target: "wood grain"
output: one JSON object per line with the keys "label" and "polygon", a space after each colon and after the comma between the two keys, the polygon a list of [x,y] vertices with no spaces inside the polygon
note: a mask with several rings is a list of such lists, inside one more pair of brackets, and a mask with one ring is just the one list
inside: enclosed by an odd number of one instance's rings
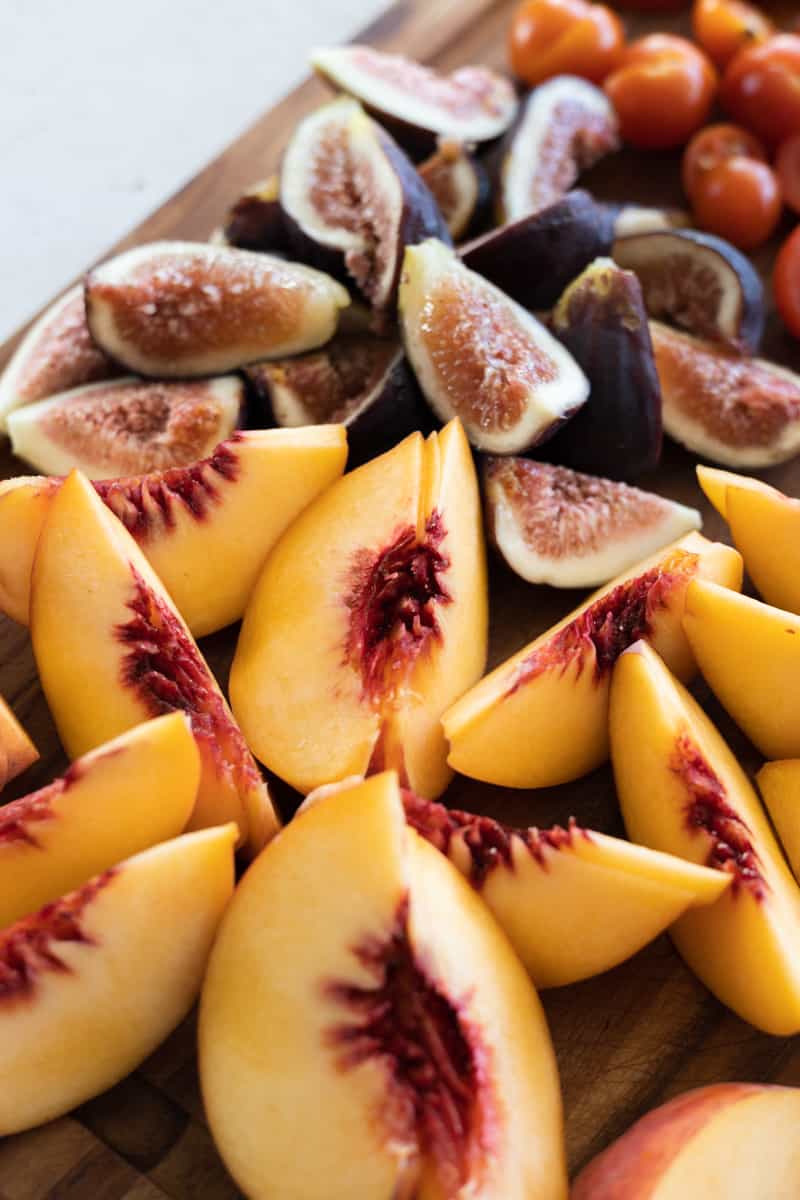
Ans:
{"label": "wood grain", "polygon": [[[575,1170],[644,1111],[683,1090],[699,1084],[736,1079],[800,1084],[800,1040],[764,1037],[723,1009],[689,973],[665,937],[616,970],[580,985],[543,994],[562,1073],[570,1166]],[[0,1200],[90,1197],[94,1200],[225,1200],[238,1194],[216,1155],[203,1117],[194,1062],[194,1021],[191,1017],[134,1075],[69,1116],[39,1130],[0,1141]],[[295,122],[327,94],[320,83],[309,79],[260,120],[123,241],[120,247],[163,237],[205,238],[240,190],[272,169]],[[471,60],[503,65],[505,31],[512,3],[484,0],[400,0],[365,32],[361,38],[449,68]],[[617,833],[622,829],[609,770],[605,768],[572,785],[535,792],[516,792],[456,779],[447,798],[461,807],[488,812],[518,824],[564,822],[573,813],[583,825]],[[27,632],[3,618],[0,622],[0,687],[42,751],[41,761],[9,789],[8,798],[47,782],[66,763],[37,680]],[[530,587],[495,562],[492,571],[491,662],[500,661],[571,608],[577,595]],[[586,179],[600,198],[664,204],[681,202],[676,155],[647,156],[626,152],[606,161]],[[724,527],[697,489],[691,457],[670,444],[652,487],[703,510],[707,535],[724,537]],[[205,640],[203,648],[224,686],[237,631],[230,629]],[[700,686],[698,693],[750,769],[759,766],[758,756]],[[771,313],[765,347],[775,359],[800,368],[800,349],[786,337]],[[789,464],[764,475],[778,486],[800,495],[800,466]],[[18,474],[23,468],[4,450],[0,452],[0,474]],[[629,27],[639,32],[654,28],[657,21],[627,16]],[[768,276],[775,245],[758,255],[758,266]],[[776,16],[790,20],[794,4],[773,5]],[[18,339],[13,337],[0,351],[2,366]],[[686,28],[677,17],[671,27]]]}

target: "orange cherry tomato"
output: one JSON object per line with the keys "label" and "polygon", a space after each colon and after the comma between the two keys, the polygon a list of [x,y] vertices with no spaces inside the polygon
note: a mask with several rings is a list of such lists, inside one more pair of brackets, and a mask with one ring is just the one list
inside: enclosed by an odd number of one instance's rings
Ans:
{"label": "orange cherry tomato", "polygon": [[705,54],[685,38],[666,34],[651,34],[631,43],[624,52],[620,67],[606,79],[604,87],[618,114],[623,138],[638,148],[669,148],[683,145],[706,120],[716,91],[717,75]]}
{"label": "orange cherry tomato", "polygon": [[770,146],[775,146],[800,130],[800,35],[778,34],[754,46],[740,50],[729,63],[722,81],[721,92],[722,103],[735,120],[751,129]]}
{"label": "orange cherry tomato", "polygon": [[617,64],[624,41],[624,30],[619,17],[607,7],[584,0],[524,0],[515,11],[510,25],[508,46],[510,65],[517,76],[531,86],[559,74],[574,74],[599,84]]}
{"label": "orange cherry tomato", "polygon": [[695,0],[692,16],[692,25],[695,38],[718,67],[724,68],[739,50],[763,41],[774,32],[774,25],[761,11],[743,0]]}
{"label": "orange cherry tomato", "polygon": [[707,126],[696,133],[687,145],[682,162],[682,180],[685,193],[690,200],[707,173],[721,162],[732,157],[751,158],[766,162],[768,157],[763,146],[755,136],[744,128],[731,124],[720,123]]}
{"label": "orange cherry tomato", "polygon": [[773,290],[778,311],[786,327],[795,337],[800,338],[800,227],[798,227],[783,244],[776,260],[773,276]]}
{"label": "orange cherry tomato", "polygon": [[767,240],[775,230],[782,213],[782,196],[776,175],[769,165],[756,159],[741,156],[724,159],[705,173],[697,183],[692,198],[692,206],[696,221],[700,227],[729,241],[744,251],[753,249]]}
{"label": "orange cherry tomato", "polygon": [[775,162],[775,168],[783,195],[784,203],[800,214],[800,134],[795,134],[782,143],[778,150]]}

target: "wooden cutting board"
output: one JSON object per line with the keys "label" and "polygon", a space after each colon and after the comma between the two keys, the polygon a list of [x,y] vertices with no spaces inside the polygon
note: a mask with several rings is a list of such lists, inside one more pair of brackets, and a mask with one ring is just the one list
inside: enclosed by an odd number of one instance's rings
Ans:
{"label": "wooden cutting board", "polygon": [[[600,978],[543,995],[562,1074],[570,1167],[575,1170],[644,1112],[688,1087],[728,1080],[769,1081],[800,1086],[800,1040],[764,1037],[725,1010],[689,973],[665,936],[631,960]],[[203,1117],[194,1062],[194,1021],[191,1017],[135,1074],[69,1116],[26,1134],[0,1140],[0,1200],[90,1198],[94,1200],[220,1200],[239,1195],[216,1154]],[[164,237],[206,238],[242,188],[272,170],[296,121],[328,95],[322,84],[308,80],[259,121],[117,247]],[[448,69],[473,61],[503,66],[506,26],[514,4],[489,0],[399,0],[359,38]],[[622,832],[610,771],[604,768],[576,783],[535,793],[493,788],[457,778],[447,796],[457,807],[484,811],[518,825],[564,823],[573,813],[581,825],[617,834]],[[40,749],[41,761],[3,795],[4,800],[45,784],[66,764],[38,682],[26,631],[3,617],[0,621],[0,687]],[[529,587],[493,562],[491,663],[500,661],[573,607],[578,595]],[[681,204],[677,155],[647,156],[627,151],[601,164],[585,181],[600,198],[659,204]],[[667,443],[662,467],[648,486],[702,509],[709,537],[724,537],[724,527],[698,491],[690,455]],[[237,633],[233,628],[205,640],[202,647],[224,686]],[[771,313],[764,352],[800,369],[800,346],[786,337]],[[755,753],[699,685],[698,693],[750,769],[761,765]],[[626,16],[629,28],[636,33],[667,27],[685,32],[685,19]],[[781,488],[800,495],[800,460],[764,475]],[[0,452],[0,473],[7,477],[25,469],[4,450]],[[774,4],[773,13],[788,25],[795,3]],[[759,266],[767,278],[775,249],[759,254]],[[0,349],[0,367],[14,348],[16,337]]]}

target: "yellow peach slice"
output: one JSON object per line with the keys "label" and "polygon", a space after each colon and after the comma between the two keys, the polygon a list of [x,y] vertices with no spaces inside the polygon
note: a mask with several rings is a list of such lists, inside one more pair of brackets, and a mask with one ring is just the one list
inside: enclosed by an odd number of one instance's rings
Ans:
{"label": "yellow peach slice", "polygon": [[74,762],[66,774],[49,785],[0,808],[0,929],[54,900],[101,871],[134,854],[180,833],[193,811],[200,775],[200,759],[186,716],[174,712],[144,723]]}
{"label": "yellow peach slice", "polygon": [[249,868],[223,921],[203,987],[199,1028],[201,1085],[209,1124],[220,1152],[244,1193],[264,1197],[276,1190],[287,1200],[361,1200],[406,1196],[427,1200],[565,1200],[567,1191],[562,1144],[560,1097],[552,1048],[536,993],[507,940],[473,890],[445,858],[406,825],[395,774],[386,771],[353,788],[334,790],[298,816]]}
{"label": "yellow peach slice", "polygon": [[187,835],[147,850],[94,877],[83,886],[0,933],[0,1135],[7,1135],[55,1118],[116,1083],[149,1055],[186,1014],[196,997],[219,921],[234,888],[233,847],[237,830],[231,825]]}
{"label": "yellow peach slice", "polygon": [[39,758],[39,754],[35,746],[17,719],[7,702],[0,695],[0,789],[9,781],[18,775]]}
{"label": "yellow peach slice", "polygon": [[303,792],[344,777],[394,767],[414,790],[429,797],[439,794],[451,779],[440,722],[441,711],[477,679],[485,666],[488,616],[485,557],[478,490],[471,454],[459,421],[424,440],[418,433],[339,480],[304,511],[271,553],[248,606],[230,676],[231,705],[253,751],[270,769]]}
{"label": "yellow peach slice", "polygon": [[727,519],[727,491],[729,486],[746,488],[750,491],[765,494],[776,492],[771,486],[754,477],[704,465],[698,464],[696,468],[697,479],[708,500],[722,517]]}
{"label": "yellow peach slice", "polygon": [[745,1083],[722,1083],[687,1092],[647,1114],[585,1168],[574,1182],[570,1200],[755,1200],[791,1200],[798,1195],[800,1172],[800,1089]]}
{"label": "yellow peach slice", "polygon": [[31,637],[42,686],[66,750],[73,759],[152,716],[176,710],[187,712],[201,756],[202,775],[190,827],[195,828],[236,820],[242,840],[254,852],[268,840],[277,824],[267,788],[212,674],[162,584],[130,534],[103,502],[85,476],[73,471],[55,495],[41,533],[33,568],[31,598]]}
{"label": "yellow peach slice", "polygon": [[800,612],[800,501],[789,497],[774,489],[755,490],[748,487],[729,486],[727,490],[727,517],[733,541],[742,554],[746,569],[759,593],[768,604],[794,612]]}
{"label": "yellow peach slice", "polygon": [[[94,489],[129,530],[162,581],[194,636],[204,636],[240,619],[268,551],[298,514],[343,472],[347,456],[347,439],[343,425],[238,432],[217,447],[212,455],[189,467],[177,468],[129,478],[95,481]],[[0,608],[20,623],[28,622],[30,573],[38,537],[51,500],[62,483],[58,477],[23,477],[0,483]]]}
{"label": "yellow peach slice", "polygon": [[761,795],[796,878],[800,881],[800,759],[773,761],[764,765],[758,773],[756,778]]}
{"label": "yellow peach slice", "polygon": [[800,701],[797,684],[800,677],[800,617],[705,581],[696,581],[687,591],[684,628],[702,674],[721,703],[766,758],[779,759],[800,756]]}
{"label": "yellow peach slice", "polygon": [[737,761],[705,713],[647,643],[639,642],[620,657],[612,679],[610,706],[611,753],[617,789],[627,832],[634,842],[729,872],[734,883],[714,904],[688,911],[671,929],[673,940],[690,967],[719,999],[747,1021],[766,1032],[785,1036],[800,1031],[800,891],[787,867],[756,794]]}
{"label": "yellow peach slice", "polygon": [[449,764],[458,771],[474,778],[508,787],[542,787],[570,781],[599,766],[608,756],[607,710],[610,671],[619,654],[637,638],[648,637],[682,678],[691,677],[695,664],[680,624],[687,585],[696,576],[716,579],[735,589],[741,586],[741,558],[735,550],[693,532],[601,588],[564,619],[490,673],[445,712],[441,721],[450,744]]}

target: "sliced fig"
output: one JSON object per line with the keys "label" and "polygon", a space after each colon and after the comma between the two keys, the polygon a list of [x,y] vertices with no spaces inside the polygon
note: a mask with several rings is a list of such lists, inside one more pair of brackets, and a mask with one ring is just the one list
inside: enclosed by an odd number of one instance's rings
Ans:
{"label": "sliced fig", "polygon": [[86,385],[17,410],[9,415],[9,430],[13,452],[43,474],[62,475],[77,467],[93,480],[132,475],[189,465],[206,456],[239,425],[244,403],[244,384],[237,376],[229,376],[206,380],[155,382],[132,377]]}
{"label": "sliced fig", "polygon": [[507,79],[486,67],[465,66],[446,76],[405,57],[383,53],[368,46],[356,44],[314,51],[310,59],[315,70],[337,89],[355,97],[385,126],[390,128],[400,143],[414,156],[421,157],[433,150],[437,137],[453,138],[466,143],[479,143],[493,140],[503,134],[514,119],[518,105],[515,89]]}
{"label": "sliced fig", "polygon": [[71,289],[45,311],[31,327],[14,353],[0,379],[0,430],[6,430],[6,416],[16,408],[88,382],[109,379],[122,374],[122,369],[105,355],[93,342],[86,320],[82,286],[78,284]]}
{"label": "sliced fig", "polygon": [[263,252],[286,253],[289,249],[289,242],[279,199],[279,177],[274,174],[266,179],[254,184],[243,193],[228,212],[223,231],[225,244],[244,249]]}
{"label": "sliced fig", "polygon": [[549,205],[573,187],[580,173],[620,146],[618,121],[613,107],[604,92],[586,80],[574,76],[562,75],[549,80],[531,92],[514,126],[507,135],[500,153],[500,178],[497,202],[499,219],[504,222],[512,221]]}
{"label": "sliced fig", "polygon": [[148,376],[186,377],[221,373],[259,359],[303,352],[326,342],[335,331],[339,310],[349,304],[349,296],[341,285],[319,271],[262,254],[207,243],[157,242],[122,253],[89,272],[85,282],[86,313],[91,334],[100,347],[132,371]]}
{"label": "sliced fig", "polygon": [[753,353],[757,349],[763,332],[765,312],[763,287],[760,277],[748,258],[723,239],[693,230],[655,232],[623,237],[615,241],[612,253],[617,264],[635,272],[641,284],[648,313],[655,318],[669,320],[699,337],[723,341],[738,349]]}
{"label": "sliced fig", "polygon": [[551,317],[551,328],[581,366],[591,383],[590,401],[558,434],[548,449],[549,460],[615,479],[629,479],[654,468],[660,459],[662,432],[660,387],[640,284],[632,272],[625,271],[608,258],[599,258],[566,289]]}
{"label": "sliced fig", "polygon": [[394,310],[404,247],[434,235],[450,241],[446,225],[433,196],[409,160],[383,129],[368,117],[357,101],[344,97],[320,108],[299,124],[286,150],[281,171],[280,196],[289,234],[298,256],[335,272],[345,272],[377,313],[385,314]]}
{"label": "sliced fig", "polygon": [[430,417],[413,374],[398,342],[365,334],[342,334],[320,350],[290,359],[253,364],[244,373],[258,395],[267,423],[283,426],[341,423],[348,429],[348,466],[353,467],[389,449],[414,429],[430,427]]}
{"label": "sliced fig", "polygon": [[489,205],[491,190],[488,174],[485,169],[466,149],[463,144],[452,139],[440,139],[435,153],[418,166],[418,171],[433,195],[454,241],[462,240],[471,228],[477,225],[486,215]]}
{"label": "sliced fig", "polygon": [[622,483],[519,457],[488,458],[484,462],[484,488],[487,534],[510,568],[528,582],[566,588],[598,587],[690,531],[701,528],[700,512],[665,498]]}
{"label": "sliced fig", "polygon": [[613,222],[613,234],[615,239],[634,235],[688,228],[693,220],[687,211],[676,208],[662,208],[629,204],[604,204],[599,207],[606,209]]}
{"label": "sliced fig", "polygon": [[718,343],[701,340],[656,321],[649,322],[662,393],[664,429],[672,437],[694,453],[726,466],[756,469],[787,461],[800,452],[800,377],[789,370],[762,359],[745,357]]}
{"label": "sliced fig", "polygon": [[481,276],[467,269],[452,250],[433,239],[406,251],[400,293],[399,314],[405,349],[427,401],[442,422],[458,415],[473,446],[496,453],[518,453],[553,435],[555,428],[587,400],[589,382],[573,358],[537,319]]}
{"label": "sliced fig", "polygon": [[571,281],[594,259],[611,251],[613,220],[585,191],[576,189],[539,211],[488,232],[461,247],[459,252],[465,265],[485,277],[526,308],[540,310],[550,309]]}

